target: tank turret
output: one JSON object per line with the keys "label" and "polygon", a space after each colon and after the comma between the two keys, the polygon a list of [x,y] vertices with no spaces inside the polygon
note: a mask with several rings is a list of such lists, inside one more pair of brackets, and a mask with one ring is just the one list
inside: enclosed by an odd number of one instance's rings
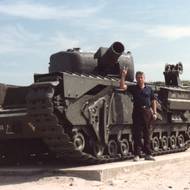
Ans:
{"label": "tank turret", "polygon": [[131,52],[124,53],[124,45],[120,42],[114,42],[109,48],[101,47],[98,49],[96,53],[86,52],[80,52],[79,48],[70,49],[66,51],[59,52],[52,55],[51,54],[50,61],[49,71],[50,73],[55,72],[73,72],[83,74],[91,74],[105,76],[110,76],[108,75],[119,77],[121,69],[124,67],[128,67],[128,73],[127,80],[129,81],[133,81],[134,79],[134,67],[133,58],[131,54]]}

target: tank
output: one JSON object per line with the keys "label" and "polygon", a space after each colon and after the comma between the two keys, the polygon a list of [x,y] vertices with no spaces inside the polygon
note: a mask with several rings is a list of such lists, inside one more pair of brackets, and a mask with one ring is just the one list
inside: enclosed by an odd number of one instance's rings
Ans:
{"label": "tank", "polygon": [[[133,105],[131,93],[124,94],[119,88],[120,73],[124,67],[128,67],[128,75],[125,82],[129,85],[135,85],[134,78],[134,67],[133,58],[130,51],[125,52],[124,45],[120,42],[114,42],[109,48],[101,47],[95,53],[87,52],[80,52],[79,47],[56,53],[50,56],[49,69],[49,73],[45,74],[34,74],[34,83],[29,86],[23,87],[10,85],[0,84],[0,150],[0,158],[3,163],[16,157],[17,160],[28,159],[32,156],[37,157],[50,156],[54,158],[60,158],[64,161],[75,163],[94,164],[129,159],[133,158],[133,140],[131,131],[132,127],[132,115]],[[164,73],[165,81],[164,85],[148,84],[153,88],[158,100],[158,119],[153,124],[153,130],[151,142],[154,155],[173,153],[185,150],[189,148],[190,129],[190,90],[182,86],[178,75],[183,71],[182,63],[174,65],[166,65]]]}

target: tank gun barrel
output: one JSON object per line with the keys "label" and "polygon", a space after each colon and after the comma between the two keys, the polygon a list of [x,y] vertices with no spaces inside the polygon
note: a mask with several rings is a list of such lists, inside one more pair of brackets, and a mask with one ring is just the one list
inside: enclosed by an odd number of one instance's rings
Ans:
{"label": "tank gun barrel", "polygon": [[114,74],[118,74],[120,71],[120,69],[118,61],[119,57],[121,56],[124,51],[124,45],[120,42],[115,42],[108,48],[100,47],[94,55],[94,58],[97,59],[98,64],[96,69],[95,70],[96,73],[101,75]]}
{"label": "tank gun barrel", "polygon": [[[96,52],[99,53],[98,57],[97,57],[101,63],[101,64],[105,64],[109,65],[110,63],[110,65],[115,64],[117,63],[118,59],[124,51],[124,45],[120,42],[115,42],[108,48],[98,48],[100,49]],[[97,55],[95,53],[95,59]]]}

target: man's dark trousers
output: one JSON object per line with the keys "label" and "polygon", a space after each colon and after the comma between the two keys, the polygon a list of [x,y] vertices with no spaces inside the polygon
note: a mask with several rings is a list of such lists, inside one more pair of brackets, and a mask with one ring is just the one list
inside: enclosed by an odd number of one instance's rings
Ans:
{"label": "man's dark trousers", "polygon": [[[134,155],[140,155],[141,150],[147,155],[151,155],[152,150],[151,149],[151,126],[152,114],[150,108],[134,108],[132,118],[133,116],[133,130],[132,128],[134,143]],[[144,139],[144,143],[142,143],[142,138]]]}

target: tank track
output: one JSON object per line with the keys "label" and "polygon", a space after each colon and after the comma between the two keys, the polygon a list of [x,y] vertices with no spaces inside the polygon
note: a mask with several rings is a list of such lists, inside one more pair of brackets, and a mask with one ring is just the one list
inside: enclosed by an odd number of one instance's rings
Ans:
{"label": "tank track", "polygon": [[[28,114],[30,121],[35,127],[35,131],[49,148],[50,152],[54,153],[56,157],[62,158],[63,160],[76,163],[91,164],[96,164],[116,161],[130,159],[133,157],[132,153],[126,156],[121,156],[119,153],[116,157],[111,157],[108,155],[104,155],[100,157],[96,157],[89,153],[82,152],[75,147],[70,136],[66,131],[64,122],[59,119],[60,118],[59,113],[57,109],[60,104],[61,103],[57,103],[55,93],[57,86],[53,85],[53,82],[45,82],[41,83],[36,83],[32,85],[29,94],[27,98],[27,104]],[[153,155],[159,155],[172,153],[176,152],[185,151],[188,147],[187,142],[184,147],[171,150],[160,150],[156,152],[153,152]]]}
{"label": "tank track", "polygon": [[[92,163],[100,163],[104,162],[113,161],[113,159],[109,159],[104,157],[100,158],[97,158],[89,154],[87,154],[76,149],[70,137],[64,130],[64,126],[58,122],[59,120],[56,114],[55,107],[53,103],[54,87],[49,83],[45,85],[34,85],[31,89],[30,94],[27,99],[28,105],[28,114],[32,122],[35,127],[37,132],[43,140],[46,145],[48,146],[50,151],[54,153],[56,157],[63,158],[67,161],[75,162]],[[49,94],[47,97],[47,92]]]}

